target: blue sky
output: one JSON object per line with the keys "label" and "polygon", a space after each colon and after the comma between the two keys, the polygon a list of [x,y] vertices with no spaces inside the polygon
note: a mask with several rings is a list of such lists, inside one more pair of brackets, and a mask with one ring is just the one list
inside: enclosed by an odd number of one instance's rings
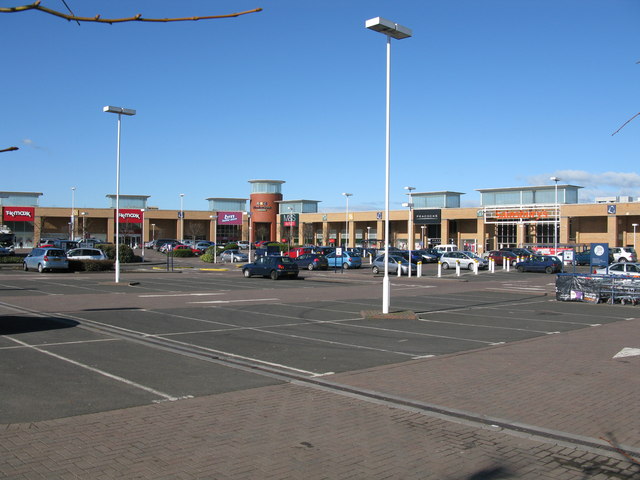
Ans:
{"label": "blue sky", "polygon": [[[463,192],[463,206],[479,204],[477,189],[547,184],[554,174],[564,182],[583,186],[580,201],[591,201],[595,195],[640,195],[637,161],[640,151],[640,117],[614,136],[610,135],[640,109],[639,0],[272,0],[90,1],[66,0],[77,15],[166,17],[223,14],[263,7],[264,11],[232,19],[164,24],[76,24],[38,12],[0,14],[0,37],[4,43],[0,106],[0,148],[19,146],[20,151],[1,154],[0,191],[42,191],[41,206],[71,206],[71,186],[76,186],[76,207],[107,207],[105,195],[115,193],[116,115],[101,112],[105,104],[137,109],[136,117],[123,117],[121,193],[150,195],[149,205],[176,210],[184,193],[184,209],[207,209],[207,197],[250,197],[249,179],[284,179],[283,198],[321,200],[320,211],[344,210],[343,192],[351,192],[350,210],[380,210],[384,203],[385,36],[365,29],[364,20],[380,15],[413,29],[414,37],[392,42],[392,111],[391,208],[398,208],[406,198],[403,186],[415,186],[418,192],[448,190]],[[45,7],[65,9],[60,0],[43,0]],[[0,6],[23,4],[1,0]]]}

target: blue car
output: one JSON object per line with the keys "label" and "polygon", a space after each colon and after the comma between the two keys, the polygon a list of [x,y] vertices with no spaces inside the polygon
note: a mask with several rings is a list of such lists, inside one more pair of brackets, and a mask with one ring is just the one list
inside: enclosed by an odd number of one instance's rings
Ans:
{"label": "blue car", "polygon": [[550,274],[562,271],[562,264],[561,260],[554,256],[542,255],[533,255],[528,260],[516,263],[516,269],[520,272],[530,271],[531,272],[544,272]]}
{"label": "blue car", "polygon": [[343,251],[341,255],[336,255],[336,252],[333,252],[324,256],[327,260],[329,267],[339,267],[341,266],[346,269],[361,268],[362,264],[362,258],[354,253]]}

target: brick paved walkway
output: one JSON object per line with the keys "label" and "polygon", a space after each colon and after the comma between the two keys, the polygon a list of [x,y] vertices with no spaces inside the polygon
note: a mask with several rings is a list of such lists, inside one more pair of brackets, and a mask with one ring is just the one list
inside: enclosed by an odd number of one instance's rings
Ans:
{"label": "brick paved walkway", "polygon": [[[485,479],[496,478],[543,479],[640,479],[640,467],[621,455],[597,455],[588,451],[516,436],[489,428],[480,428],[302,385],[286,384],[231,393],[36,423],[0,426],[0,478],[19,479],[59,478],[240,479]],[[333,376],[331,380],[414,399],[582,435],[597,437],[612,432],[621,443],[639,447],[639,387],[640,357],[611,360],[623,346],[639,347],[640,320],[631,320],[488,349]]]}

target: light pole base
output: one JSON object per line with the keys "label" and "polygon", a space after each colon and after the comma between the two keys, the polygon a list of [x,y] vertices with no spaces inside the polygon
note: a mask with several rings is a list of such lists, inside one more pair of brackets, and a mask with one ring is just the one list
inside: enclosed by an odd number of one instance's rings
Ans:
{"label": "light pole base", "polygon": [[390,280],[388,274],[383,277],[383,291],[382,314],[389,314],[390,302]]}

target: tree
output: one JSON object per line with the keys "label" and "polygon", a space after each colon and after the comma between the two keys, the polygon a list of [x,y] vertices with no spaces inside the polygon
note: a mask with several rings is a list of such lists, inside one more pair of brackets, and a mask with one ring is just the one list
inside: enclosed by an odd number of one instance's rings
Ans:
{"label": "tree", "polygon": [[83,17],[75,15],[64,1],[63,2],[69,11],[68,14],[45,7],[41,5],[41,0],[37,0],[32,4],[10,7],[0,7],[0,13],[17,13],[35,10],[65,19],[69,21],[82,22],[107,23],[110,24],[135,21],[146,22],[162,22],[191,21],[230,18],[231,18],[262,11],[262,7],[247,11],[228,14],[208,16],[199,16],[176,18],[144,18],[141,14],[137,14],[131,17],[110,19],[106,18],[102,18],[100,14],[90,17]]}

